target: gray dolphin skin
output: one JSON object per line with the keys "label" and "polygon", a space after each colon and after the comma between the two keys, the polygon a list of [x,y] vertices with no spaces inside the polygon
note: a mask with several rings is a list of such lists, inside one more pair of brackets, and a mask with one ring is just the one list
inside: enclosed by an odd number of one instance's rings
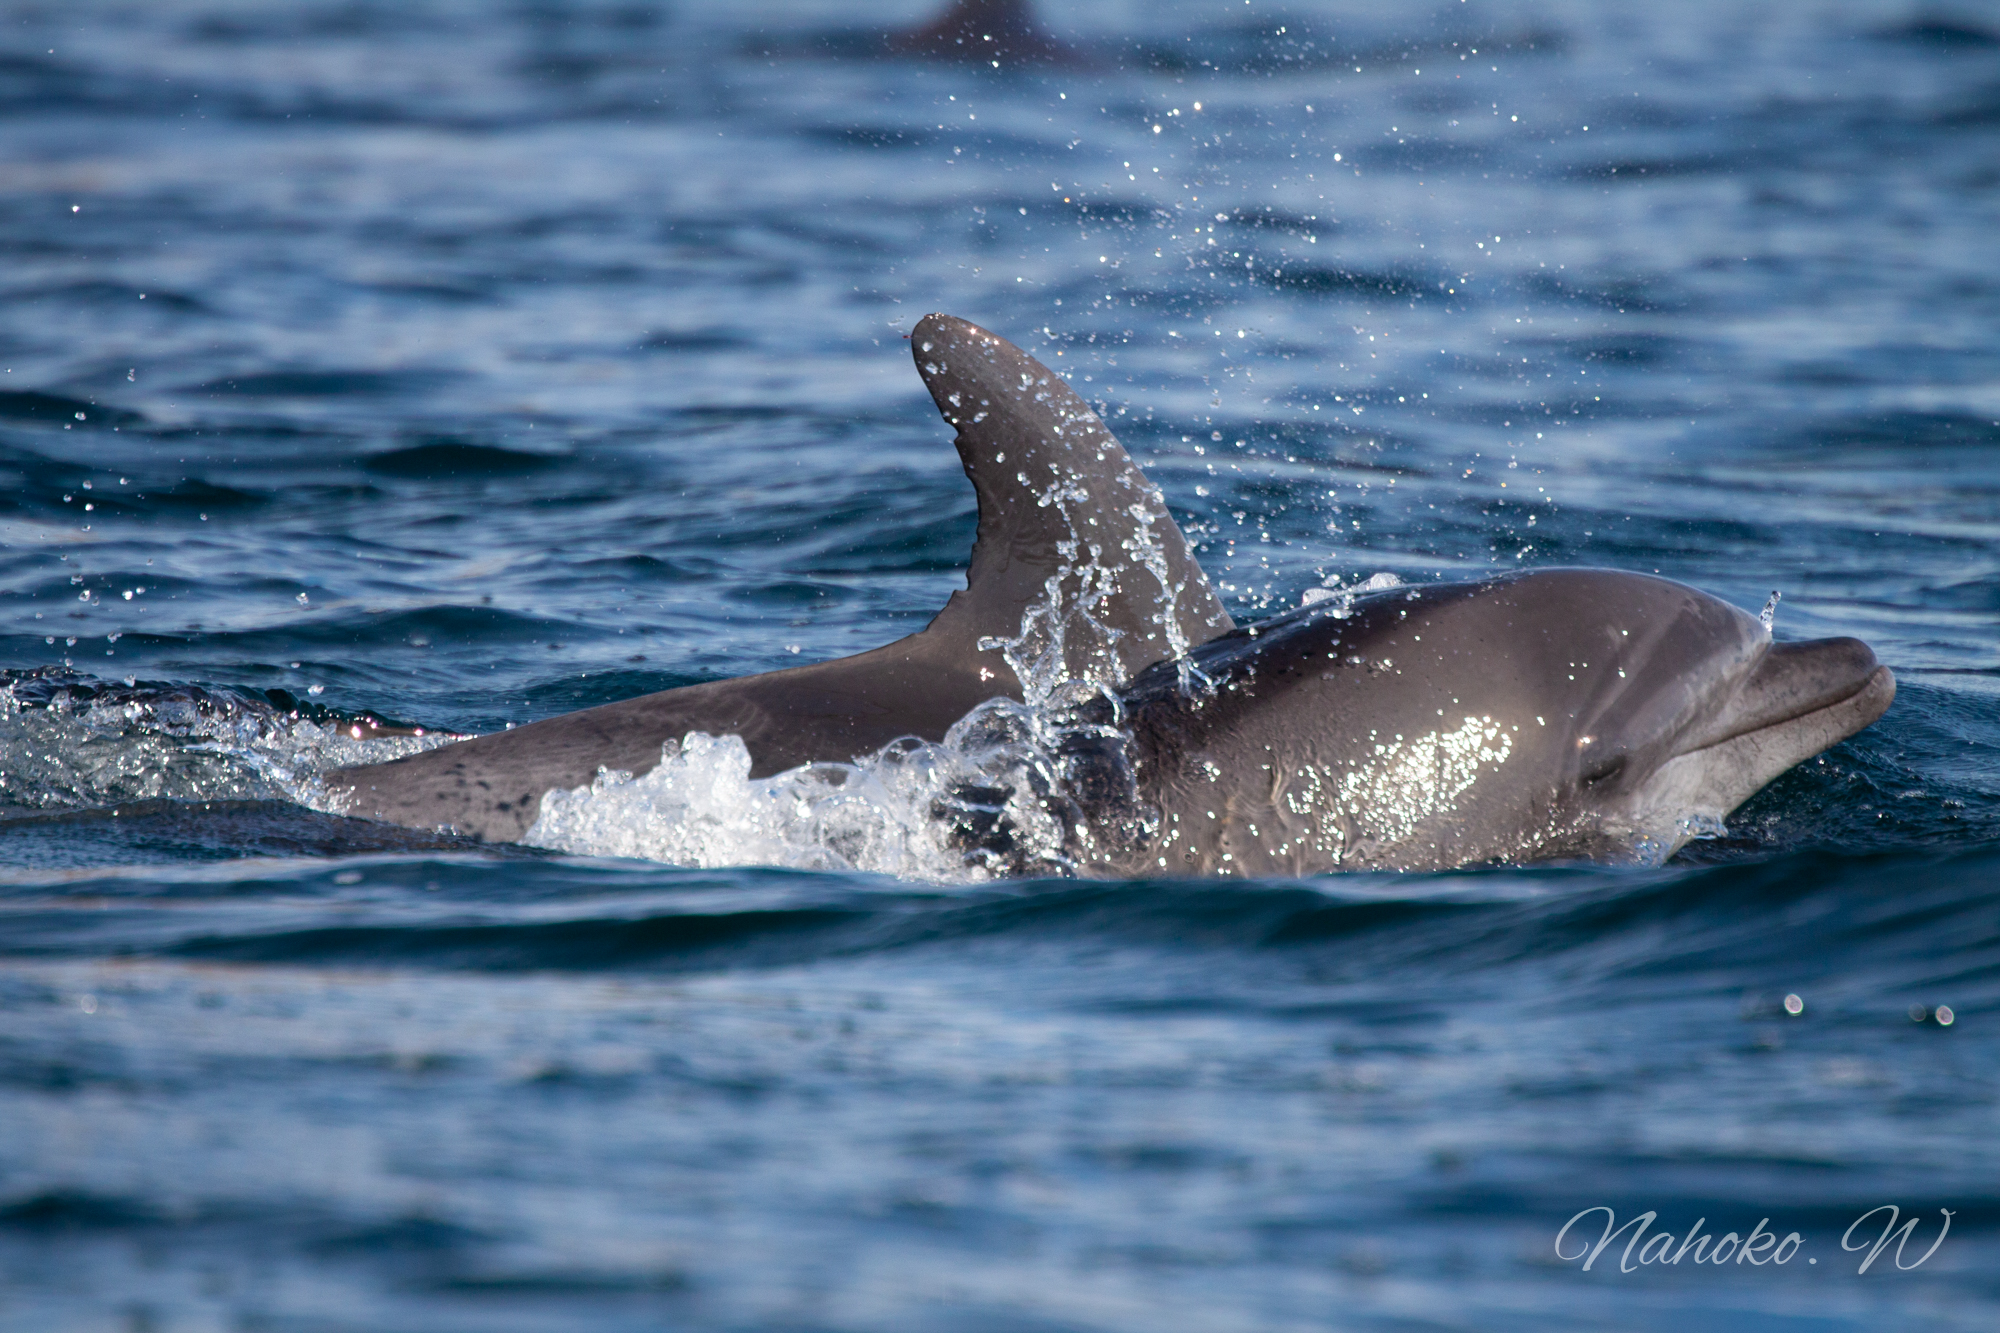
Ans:
{"label": "gray dolphin skin", "polygon": [[1552,569],[1476,582],[1399,587],[1317,604],[1212,639],[1189,654],[1205,689],[1183,690],[1179,672],[1154,666],[1092,714],[1125,730],[1139,797],[1159,813],[1146,844],[1100,854],[1107,873],[1300,874],[1335,868],[1437,869],[1473,863],[1579,858],[1658,861],[1719,821],[1778,774],[1870,724],[1893,700],[1894,678],[1857,639],[1775,645],[1760,620],[1684,585],[1653,577],[1604,570]]}
{"label": "gray dolphin skin", "polygon": [[[1075,681],[1054,733],[1117,738],[1071,746],[1060,762],[1079,816],[1065,865],[1084,875],[1276,875],[1578,858],[1657,861],[1706,831],[1777,775],[1872,723],[1892,702],[1895,680],[1862,642],[1847,638],[1778,645],[1758,618],[1672,580],[1607,570],[1557,569],[1341,594],[1257,624],[1237,628],[1210,589],[1160,496],[1093,412],[1056,374],[1008,342],[965,321],[929,314],[911,334],[918,369],[948,424],[978,500],[979,526],[967,583],[922,632],[856,657],[646,695],[325,777],[329,797],[349,814],[502,842],[524,837],[549,791],[585,787],[603,770],[644,775],[689,733],[741,736],[759,778],[814,761],[854,761],[906,736],[935,741],[981,702],[1024,694],[1009,660],[1034,663],[1033,677]],[[946,835],[1004,865],[1005,830],[959,828]]]}

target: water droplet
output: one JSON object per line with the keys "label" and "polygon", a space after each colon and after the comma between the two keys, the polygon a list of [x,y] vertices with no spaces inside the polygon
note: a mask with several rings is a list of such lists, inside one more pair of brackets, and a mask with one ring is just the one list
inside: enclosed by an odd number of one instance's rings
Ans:
{"label": "water droplet", "polygon": [[1774,588],[1759,615],[1760,622],[1765,630],[1769,633],[1773,628],[1776,610],[1783,594]]}

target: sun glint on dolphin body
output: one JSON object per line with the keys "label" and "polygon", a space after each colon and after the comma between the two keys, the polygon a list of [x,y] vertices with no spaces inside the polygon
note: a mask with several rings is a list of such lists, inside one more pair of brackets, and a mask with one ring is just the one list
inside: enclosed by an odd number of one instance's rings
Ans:
{"label": "sun glint on dolphin body", "polygon": [[[1582,856],[1659,859],[1720,820],[1779,773],[1868,725],[1890,705],[1894,677],[1852,638],[1776,645],[1760,619],[1672,580],[1608,570],[1555,569],[1338,596],[1248,627],[1236,628],[1208,585],[1160,496],[1093,412],[1056,374],[1002,338],[959,319],[932,314],[911,335],[918,368],[948,424],[978,500],[979,526],[967,584],[922,632],[856,657],[646,695],[327,777],[327,792],[351,814],[496,841],[520,840],[541,814],[545,793],[586,787],[604,770],[644,775],[692,734],[741,737],[758,778],[810,763],[852,761],[908,736],[934,742],[986,700],[1031,695],[1063,719],[1050,733],[1099,737],[1061,759],[1075,826],[1065,867],[1089,875],[1309,873],[1344,868],[1424,868]],[[958,826],[940,832],[1004,865],[1005,830]]]}

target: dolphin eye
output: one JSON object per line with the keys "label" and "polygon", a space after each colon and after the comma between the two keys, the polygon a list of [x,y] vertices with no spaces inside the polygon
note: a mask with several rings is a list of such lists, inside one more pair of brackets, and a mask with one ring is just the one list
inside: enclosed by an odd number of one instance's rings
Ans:
{"label": "dolphin eye", "polygon": [[1595,785],[1617,776],[1626,766],[1628,755],[1623,750],[1585,756],[1585,765],[1580,774],[1580,781],[1585,785]]}

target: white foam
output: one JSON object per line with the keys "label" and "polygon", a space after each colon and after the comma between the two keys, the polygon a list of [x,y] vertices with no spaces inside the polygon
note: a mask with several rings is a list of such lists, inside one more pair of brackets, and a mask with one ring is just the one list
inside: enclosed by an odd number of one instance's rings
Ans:
{"label": "white foam", "polygon": [[[927,880],[967,882],[1027,874],[1063,874],[1071,864],[1068,848],[1080,831],[1064,821],[1060,761],[1035,709],[1010,700],[995,698],[954,725],[940,744],[904,739],[853,763],[812,763],[770,777],[750,778],[751,758],[742,738],[695,733],[664,747],[660,764],[642,776],[603,770],[590,787],[546,792],[539,817],[522,840],[530,844],[585,855],[641,858],[703,868],[755,864],[822,870],[858,870]],[[979,845],[981,829],[1004,828],[1004,845]]]}

